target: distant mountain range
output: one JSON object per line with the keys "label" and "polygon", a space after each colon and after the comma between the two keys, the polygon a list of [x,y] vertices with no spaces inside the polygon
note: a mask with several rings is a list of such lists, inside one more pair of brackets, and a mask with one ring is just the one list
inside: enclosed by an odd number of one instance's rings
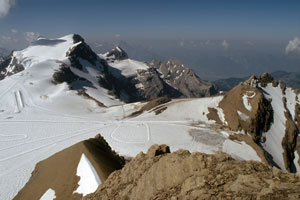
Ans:
{"label": "distant mountain range", "polygon": [[[277,71],[272,73],[271,74],[271,75],[282,83],[289,87],[296,89],[300,89],[300,73],[298,72],[291,72],[281,71]],[[232,77],[232,78],[221,79],[214,81],[213,82],[219,90],[224,91],[228,91],[240,83],[248,79],[250,77],[236,78]]]}
{"label": "distant mountain range", "polygon": [[[70,63],[66,62],[61,62],[60,67],[53,75],[53,82],[57,84],[64,82],[68,83],[71,89],[83,92],[91,97],[95,99],[91,93],[91,88],[104,88],[110,91],[110,95],[112,95],[116,98],[128,103],[133,102],[161,97],[177,98],[210,96],[217,93],[217,91],[213,84],[202,80],[188,67],[173,59],[163,62],[156,60],[149,63],[130,59],[127,54],[122,48],[118,46],[107,53],[96,55],[90,47],[86,44],[84,39],[78,35],[73,35],[73,40],[77,43],[68,51],[66,56],[70,58]],[[41,37],[29,47],[22,51],[17,51],[0,64],[0,80],[29,68],[37,62],[41,62],[48,57],[55,59],[58,52],[63,50],[67,44],[72,42],[70,38],[46,39]],[[54,46],[57,46],[57,52],[51,52]],[[84,58],[88,63],[82,61]],[[93,68],[93,73],[90,69],[88,68]]]}
{"label": "distant mountain range", "polygon": [[188,66],[202,79],[211,81],[231,77],[243,77],[250,76],[253,74],[261,74],[265,72],[272,72],[281,70],[295,72],[299,72],[300,61],[299,56],[285,53],[286,43],[281,41],[228,41],[229,47],[225,49],[221,44],[223,40],[196,40],[188,39],[150,40],[133,40],[117,39],[114,41],[109,41],[91,42],[91,47],[98,53],[106,52],[107,51],[118,45],[125,49],[131,59],[146,61],[148,62],[155,58],[165,62],[171,57],[182,62]]}

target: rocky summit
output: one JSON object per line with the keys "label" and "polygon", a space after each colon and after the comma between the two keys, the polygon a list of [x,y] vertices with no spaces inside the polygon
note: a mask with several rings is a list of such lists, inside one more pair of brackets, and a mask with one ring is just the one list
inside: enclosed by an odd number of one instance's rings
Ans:
{"label": "rocky summit", "polygon": [[273,167],[267,166],[259,162],[249,161],[241,161],[235,160],[227,154],[220,152],[210,155],[197,152],[191,153],[186,150],[180,150],[170,153],[167,146],[154,145],[149,150],[147,154],[141,153],[128,163],[120,170],[113,172],[104,183],[100,185],[96,192],[85,197],[85,200],[134,199],[162,199],[238,199],[300,199],[300,177],[295,175],[283,172]]}

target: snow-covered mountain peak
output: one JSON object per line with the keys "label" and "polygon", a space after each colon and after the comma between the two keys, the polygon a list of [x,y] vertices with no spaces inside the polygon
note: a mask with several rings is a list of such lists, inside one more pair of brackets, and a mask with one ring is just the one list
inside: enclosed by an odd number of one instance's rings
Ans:
{"label": "snow-covered mountain peak", "polygon": [[46,39],[45,37],[41,37],[24,50],[19,51],[15,51],[3,65],[1,65],[0,74],[0,79],[12,76],[10,79],[16,78],[18,80],[24,79],[31,83],[35,82],[41,84],[41,86],[43,81],[43,86],[37,95],[43,96],[45,91],[50,91],[59,94],[55,96],[61,96],[65,95],[65,91],[60,90],[63,84],[66,91],[73,90],[72,92],[76,93],[92,100],[99,105],[106,106],[120,104],[121,102],[113,97],[100,83],[105,83],[105,68],[107,72],[107,62],[96,55],[93,51],[84,41],[84,40],[80,35],[72,34],[55,39]]}
{"label": "snow-covered mountain peak", "polygon": [[49,39],[44,37],[40,37],[28,47],[22,50],[13,52],[7,63],[7,66],[2,66],[1,73],[2,77],[0,78],[2,79],[7,76],[9,76],[29,68],[35,65],[46,61],[53,60],[60,63],[64,63],[67,65],[71,65],[82,70],[85,67],[81,66],[87,64],[80,63],[86,61],[95,67],[99,71],[103,71],[103,67],[104,61],[100,59],[84,41],[84,39],[79,35],[75,34],[71,34],[55,39]]}
{"label": "snow-covered mountain peak", "polygon": [[13,52],[11,58],[10,56],[10,61],[4,72],[5,75],[7,76],[17,73],[22,70],[30,68],[36,64],[44,62],[48,60],[52,60],[61,61],[61,62],[67,59],[67,52],[75,46],[81,42],[76,43],[74,39],[75,35],[68,35],[63,37],[55,39],[48,39],[44,37],[39,38],[28,47],[22,50]]}

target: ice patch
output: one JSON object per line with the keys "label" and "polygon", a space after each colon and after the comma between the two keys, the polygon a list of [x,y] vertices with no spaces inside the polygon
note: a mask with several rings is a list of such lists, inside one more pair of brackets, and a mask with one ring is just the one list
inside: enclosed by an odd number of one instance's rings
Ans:
{"label": "ice patch", "polygon": [[290,88],[287,88],[285,92],[287,94],[285,95],[287,100],[286,104],[289,111],[291,115],[293,120],[295,119],[295,107],[297,102],[296,99],[296,95],[294,91]]}
{"label": "ice patch", "polygon": [[139,83],[134,86],[139,89],[144,89],[144,85],[141,83]]}
{"label": "ice patch", "polygon": [[115,48],[120,52],[122,52],[122,50],[118,47]]}
{"label": "ice patch", "polygon": [[249,116],[247,116],[247,115],[243,113],[238,110],[237,112],[241,119],[245,121],[248,120]]}
{"label": "ice patch", "polygon": [[240,160],[244,160],[244,158],[246,158],[245,160],[248,160],[261,161],[260,157],[259,157],[254,149],[253,149],[243,141],[241,142],[236,142],[229,140],[225,140],[225,141],[223,144],[222,151],[223,151],[229,154],[234,158]]}
{"label": "ice patch", "polygon": [[[129,59],[124,59],[126,60],[117,61],[110,63],[109,63],[112,67],[117,69],[121,71],[121,74],[126,77],[131,77],[136,75],[139,69],[140,70],[148,70],[149,68],[145,63]],[[119,74],[115,74],[116,76]],[[114,72],[112,71],[111,71],[112,73]]]}
{"label": "ice patch", "polygon": [[221,131],[220,133],[227,138],[229,137],[229,133],[228,133],[225,131]]}
{"label": "ice patch", "polygon": [[299,173],[300,171],[300,166],[298,162],[299,158],[299,155],[297,151],[295,151],[294,154],[295,156],[294,161],[293,161],[296,168],[296,172]]}
{"label": "ice patch", "polygon": [[252,107],[249,101],[248,100],[249,96],[248,98],[248,95],[244,94],[242,98],[243,100],[244,107],[249,111],[253,110],[252,109]]}
{"label": "ice patch", "polygon": [[222,109],[220,107],[216,107],[217,113],[219,117],[219,118],[222,122],[223,124],[228,125],[227,121],[225,120],[225,116]]}
{"label": "ice patch", "polygon": [[55,191],[50,188],[50,189],[47,190],[40,199],[41,200],[52,200],[56,198]]}
{"label": "ice patch", "polygon": [[77,174],[76,175],[80,177],[79,186],[76,191],[73,192],[83,194],[83,196],[84,196],[93,192],[98,188],[99,184],[101,184],[101,181],[95,169],[91,163],[85,155],[86,154],[82,154],[82,156],[78,165],[77,172]]}

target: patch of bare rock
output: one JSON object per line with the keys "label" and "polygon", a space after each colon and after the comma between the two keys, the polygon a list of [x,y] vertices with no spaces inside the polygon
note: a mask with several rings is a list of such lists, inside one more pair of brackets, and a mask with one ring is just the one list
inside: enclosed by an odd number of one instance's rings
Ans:
{"label": "patch of bare rock", "polygon": [[220,152],[213,155],[209,155],[197,152],[191,153],[185,150],[180,150],[170,153],[169,147],[165,145],[154,145],[148,150],[147,154],[143,153],[138,154],[135,158],[125,165],[121,170],[117,170],[110,174],[107,180],[99,186],[96,192],[88,195],[83,198],[86,200],[93,200],[100,199],[104,200],[121,199],[173,199],[256,199],[300,199],[300,177],[290,173],[287,173],[259,162],[253,161],[243,161],[235,160],[227,154]]}
{"label": "patch of bare rock", "polygon": [[[223,99],[219,105],[222,109],[224,113],[227,124],[230,129],[234,131],[243,131],[250,134],[255,141],[257,142],[262,139],[261,136],[261,131],[265,132],[269,129],[271,124],[273,121],[273,110],[271,105],[270,100],[266,99],[263,94],[261,90],[257,87],[253,87],[253,82],[258,80],[254,76],[249,78],[246,82],[238,85],[231,90],[225,94]],[[266,80],[272,79],[269,76],[268,79],[259,79],[261,84],[266,84]]]}

